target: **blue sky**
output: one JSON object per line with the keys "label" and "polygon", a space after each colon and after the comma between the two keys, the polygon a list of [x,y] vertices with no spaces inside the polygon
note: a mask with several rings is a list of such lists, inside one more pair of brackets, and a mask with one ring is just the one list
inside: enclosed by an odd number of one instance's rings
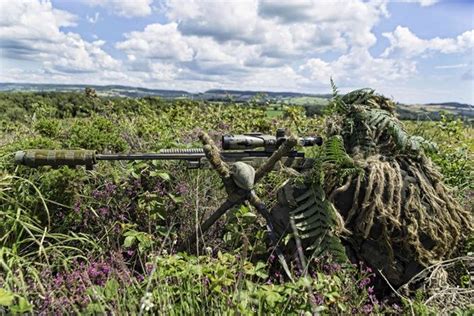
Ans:
{"label": "blue sky", "polygon": [[304,0],[282,1],[254,0],[228,1],[154,0],[0,0],[0,82],[7,82],[118,84],[165,89],[182,89],[195,92],[213,88],[242,89],[325,93],[329,91],[329,77],[333,78],[342,91],[365,87],[370,87],[401,102],[414,103],[457,101],[474,104],[474,1],[405,0],[401,1],[374,0],[370,1],[354,0],[338,1]]}

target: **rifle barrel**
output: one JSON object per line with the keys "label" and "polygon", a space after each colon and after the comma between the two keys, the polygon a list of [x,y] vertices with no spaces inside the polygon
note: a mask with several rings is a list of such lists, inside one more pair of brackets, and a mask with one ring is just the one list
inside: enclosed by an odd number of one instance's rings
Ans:
{"label": "rifle barrel", "polygon": [[91,150],[49,150],[35,149],[19,151],[15,154],[15,163],[32,167],[45,166],[60,166],[64,165],[71,166],[84,165],[90,168],[99,160],[175,160],[196,161],[206,156],[201,148],[195,149],[164,149],[156,153],[108,154],[97,154]]}
{"label": "rifle barrel", "polygon": [[131,154],[96,154],[96,160],[157,160],[196,160],[205,157],[204,152],[177,153],[164,153],[158,152],[160,153],[147,153],[139,154],[141,153]]}

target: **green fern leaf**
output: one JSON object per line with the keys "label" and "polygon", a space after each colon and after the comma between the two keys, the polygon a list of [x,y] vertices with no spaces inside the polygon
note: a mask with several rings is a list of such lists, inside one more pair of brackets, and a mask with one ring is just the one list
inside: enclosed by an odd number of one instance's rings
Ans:
{"label": "green fern leaf", "polygon": [[338,91],[337,87],[334,82],[332,76],[330,79],[330,83],[332,90],[333,98],[337,98],[338,96]]}
{"label": "green fern leaf", "polygon": [[322,189],[318,184],[307,185],[307,189],[302,192],[297,196],[293,197],[297,204],[290,213],[290,217],[294,220],[297,231],[297,237],[309,244],[307,250],[314,251],[313,255],[321,256],[325,255],[329,255],[340,261],[345,261],[347,258],[345,254],[344,248],[341,243],[339,237],[334,234],[336,223],[336,211],[329,201],[325,199],[325,195]]}
{"label": "green fern leaf", "polygon": [[385,110],[377,109],[371,109],[360,112],[360,119],[366,122],[368,127],[379,135],[384,132],[391,136],[396,146],[402,151],[408,151],[417,152],[424,148],[428,150],[436,150],[436,145],[419,136],[411,136],[406,132],[401,123],[395,117]]}
{"label": "green fern leaf", "polygon": [[342,101],[346,104],[365,104],[374,94],[374,90],[369,88],[365,88],[361,89],[355,90],[349,93],[348,93],[342,97]]}
{"label": "green fern leaf", "polygon": [[342,113],[347,113],[349,109],[349,107],[343,100],[339,94],[337,87],[334,82],[332,78],[330,78],[330,82],[332,90],[333,97],[331,101],[326,110],[327,115],[328,114],[337,113],[344,114]]}

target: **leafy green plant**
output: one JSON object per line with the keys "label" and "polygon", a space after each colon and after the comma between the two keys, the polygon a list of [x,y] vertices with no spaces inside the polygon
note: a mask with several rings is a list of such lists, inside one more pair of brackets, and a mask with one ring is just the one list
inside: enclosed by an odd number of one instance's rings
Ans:
{"label": "leafy green plant", "polygon": [[67,145],[72,148],[92,149],[98,151],[111,150],[115,152],[125,151],[128,146],[126,142],[120,134],[119,126],[109,119],[102,116],[94,116],[89,119],[75,121],[68,133],[68,138],[66,141]]}
{"label": "leafy green plant", "polygon": [[8,308],[11,313],[16,314],[22,314],[30,312],[33,310],[33,306],[24,298],[18,295],[4,289],[0,287],[0,311],[2,311],[2,306]]}
{"label": "leafy green plant", "polygon": [[58,120],[54,119],[47,119],[43,118],[38,120],[34,123],[34,129],[41,135],[45,137],[54,138],[59,134],[60,130],[60,123]]}
{"label": "leafy green plant", "polygon": [[140,252],[144,252],[151,249],[153,244],[153,239],[151,235],[145,232],[140,232],[132,229],[128,229],[123,234],[125,238],[124,241],[123,246],[126,248],[130,248],[136,244],[137,244],[138,248]]}

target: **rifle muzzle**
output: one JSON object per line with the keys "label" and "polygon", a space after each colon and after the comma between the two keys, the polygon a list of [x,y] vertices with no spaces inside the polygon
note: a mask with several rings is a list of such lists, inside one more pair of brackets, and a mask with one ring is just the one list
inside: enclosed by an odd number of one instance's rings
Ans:
{"label": "rifle muzzle", "polygon": [[15,163],[31,167],[48,166],[58,167],[63,165],[70,166],[84,165],[90,170],[96,162],[96,155],[94,151],[90,150],[41,150],[36,149],[32,150],[16,151],[15,158]]}

